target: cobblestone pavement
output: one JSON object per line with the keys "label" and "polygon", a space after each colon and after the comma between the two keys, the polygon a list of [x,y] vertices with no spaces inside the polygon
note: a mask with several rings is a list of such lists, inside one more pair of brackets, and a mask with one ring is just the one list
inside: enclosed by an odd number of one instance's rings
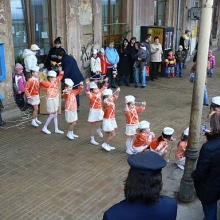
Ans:
{"label": "cobblestone pavement", "polygon": [[[151,129],[158,136],[166,125],[175,128],[175,136],[178,141],[182,132],[188,126],[190,115],[193,84],[188,81],[189,69],[193,63],[189,62],[182,78],[174,78],[170,79],[162,78],[154,82],[149,81],[145,89],[135,88],[133,84],[129,87],[122,86],[119,98],[116,103],[117,112],[116,119],[118,124],[117,135],[112,144],[117,149],[108,153],[101,148],[102,139],[96,136],[99,146],[94,146],[89,143],[89,125],[87,121],[89,104],[85,94],[81,94],[81,104],[78,121],[75,132],[80,137],[71,141],[64,135],[55,134],[47,135],[41,131],[42,126],[34,129],[29,122],[16,126],[19,122],[8,122],[6,127],[0,129],[0,219],[9,220],[49,219],[54,220],[64,219],[69,220],[81,220],[102,219],[103,212],[113,204],[123,199],[123,184],[129,168],[125,151],[125,118],[123,114],[125,95],[134,94],[137,101],[147,101],[146,111],[138,116],[140,120],[148,120],[151,124]],[[179,184],[183,172],[175,167],[174,160],[174,151],[177,144],[173,145],[170,162],[163,172],[164,186],[163,193],[174,197],[179,189]],[[178,220],[202,220],[202,211],[199,201],[187,204],[179,203]],[[219,95],[220,65],[218,61],[220,57],[220,51],[215,52],[217,64],[213,78],[208,78],[208,85],[209,99],[215,95]],[[66,132],[68,126],[64,119],[64,112],[59,117],[59,127]],[[207,115],[210,107],[203,106],[202,122],[208,124]],[[39,119],[44,123],[48,116],[40,114]],[[48,129],[54,130],[53,123]],[[201,137],[201,142],[205,140]]]}

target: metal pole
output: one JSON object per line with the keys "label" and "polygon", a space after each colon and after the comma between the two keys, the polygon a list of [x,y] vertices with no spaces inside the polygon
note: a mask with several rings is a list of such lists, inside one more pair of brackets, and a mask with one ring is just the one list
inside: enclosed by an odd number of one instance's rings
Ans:
{"label": "metal pole", "polygon": [[178,196],[179,200],[186,202],[190,202],[194,200],[195,196],[193,182],[191,175],[196,163],[196,159],[198,158],[199,150],[198,148],[201,125],[202,110],[203,106],[204,88],[206,78],[207,70],[208,51],[209,45],[209,40],[211,28],[212,9],[213,5],[213,0],[202,0],[202,9],[200,26],[199,35],[199,40],[197,57],[196,72],[194,85],[193,90],[193,95],[192,100],[190,121],[189,132],[189,136],[188,145],[185,153],[186,159],[185,169],[180,185],[180,190]]}
{"label": "metal pole", "polygon": [[178,12],[177,17],[177,21],[176,36],[176,46],[175,44],[176,48],[176,52],[177,51],[179,46],[180,32],[180,22],[181,8],[181,0],[178,0],[178,10],[177,14]]}

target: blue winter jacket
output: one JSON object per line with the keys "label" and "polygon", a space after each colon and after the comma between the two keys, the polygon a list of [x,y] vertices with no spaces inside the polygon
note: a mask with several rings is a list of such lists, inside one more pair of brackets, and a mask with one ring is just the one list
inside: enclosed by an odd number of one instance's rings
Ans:
{"label": "blue winter jacket", "polygon": [[113,67],[116,62],[116,65],[119,61],[119,55],[116,49],[114,48],[106,47],[105,53],[107,61],[113,65],[108,65],[107,68],[113,68]]}

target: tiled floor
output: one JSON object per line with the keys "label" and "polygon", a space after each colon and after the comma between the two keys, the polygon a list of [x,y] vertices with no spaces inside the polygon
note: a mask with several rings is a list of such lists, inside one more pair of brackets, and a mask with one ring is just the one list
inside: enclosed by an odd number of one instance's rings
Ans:
{"label": "tiled floor", "polygon": [[[176,78],[172,79],[160,78],[156,82],[149,81],[145,89],[130,87],[122,86],[120,96],[116,103],[117,111],[116,119],[118,124],[117,137],[113,140],[112,144],[117,149],[108,153],[101,148],[102,141],[97,134],[96,139],[100,142],[99,146],[94,146],[89,143],[89,125],[87,122],[89,104],[85,94],[81,94],[81,105],[79,115],[79,119],[75,131],[80,137],[71,141],[64,135],[53,134],[47,135],[41,131],[42,126],[35,128],[31,127],[30,122],[17,126],[18,122],[11,123],[7,123],[6,127],[0,129],[0,219],[9,220],[27,220],[40,219],[45,220],[49,219],[54,220],[58,220],[62,219],[69,220],[101,220],[104,211],[113,204],[119,201],[123,198],[123,184],[129,168],[126,161],[127,157],[125,153],[125,118],[123,114],[124,102],[124,96],[130,94],[135,95],[137,101],[147,101],[147,106],[145,112],[139,115],[140,120],[148,120],[151,124],[151,130],[159,135],[164,126],[169,126],[175,128],[175,135],[178,141],[182,131],[188,126],[190,114],[193,84],[188,81],[189,70],[191,63],[189,63],[182,78]],[[213,78],[208,78],[208,82],[209,98],[219,94],[220,65],[217,61],[217,65]],[[59,115],[59,127],[66,132],[68,127],[64,119],[64,114]],[[204,107],[202,122],[208,124],[206,117],[209,111],[209,107]],[[164,192],[174,197],[175,189],[169,192],[165,187]],[[174,170],[177,168],[173,164],[173,153],[172,151],[170,167]],[[48,116],[40,114],[39,118],[43,123]],[[165,183],[171,181],[168,174],[164,178]],[[53,131],[53,122],[48,128]],[[216,52],[216,59],[220,56],[220,52]]]}

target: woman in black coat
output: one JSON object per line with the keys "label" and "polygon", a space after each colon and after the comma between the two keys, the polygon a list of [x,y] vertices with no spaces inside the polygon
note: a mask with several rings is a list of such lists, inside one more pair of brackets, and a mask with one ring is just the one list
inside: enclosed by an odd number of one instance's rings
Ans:
{"label": "woman in black coat", "polygon": [[192,175],[194,182],[196,193],[203,206],[203,211],[205,216],[205,220],[217,220],[217,202],[220,198],[220,113],[215,113],[210,117],[210,122],[211,132],[206,134],[207,142],[202,146],[198,160],[196,168],[193,172]]}

